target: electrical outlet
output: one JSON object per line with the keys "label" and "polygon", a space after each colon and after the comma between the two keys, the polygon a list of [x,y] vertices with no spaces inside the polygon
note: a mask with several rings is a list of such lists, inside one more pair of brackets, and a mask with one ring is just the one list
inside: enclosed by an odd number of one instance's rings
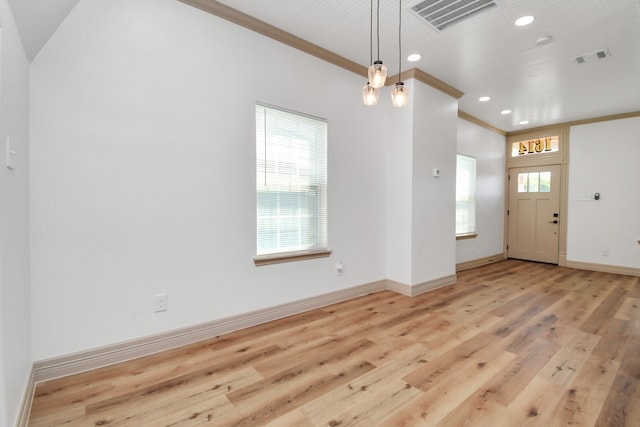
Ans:
{"label": "electrical outlet", "polygon": [[167,310],[167,294],[158,294],[154,296],[154,312],[162,312]]}
{"label": "electrical outlet", "polygon": [[603,248],[601,252],[601,256],[609,256],[609,249],[607,248]]}
{"label": "electrical outlet", "polygon": [[343,263],[341,262],[337,262],[336,265],[336,275],[338,276],[342,275],[343,271]]}

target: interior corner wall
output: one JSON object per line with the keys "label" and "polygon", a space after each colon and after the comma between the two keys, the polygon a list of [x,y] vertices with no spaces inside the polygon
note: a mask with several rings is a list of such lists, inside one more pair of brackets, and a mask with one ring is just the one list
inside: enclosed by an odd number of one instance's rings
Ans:
{"label": "interior corner wall", "polygon": [[[412,200],[412,286],[450,276],[456,274],[455,245],[455,195],[458,103],[456,99],[418,81],[414,81],[412,94],[413,98],[413,113]],[[439,169],[440,175],[436,178],[432,170]]]}
{"label": "interior corner wall", "polygon": [[[386,199],[387,221],[387,278],[405,285],[412,286],[439,279],[455,274],[455,179],[457,100],[431,87],[412,79],[404,84],[411,90],[409,105],[400,109],[392,108],[389,114],[387,157],[387,182]],[[432,172],[435,167],[441,170],[441,176],[435,179]]]}
{"label": "interior corner wall", "polygon": [[[638,189],[640,176],[640,117],[629,118],[574,126],[570,127],[570,142],[568,208],[567,260],[572,261],[623,267],[640,268],[640,193]],[[600,193],[600,200],[594,200],[594,193]]]}
{"label": "interior corner wall", "polygon": [[[458,101],[454,98],[420,82],[413,83],[414,104],[413,139],[413,188],[412,267],[412,285],[416,285],[456,274],[455,220],[456,208],[456,160]],[[433,170],[440,169],[440,175],[435,178]]]}
{"label": "interior corner wall", "polygon": [[495,132],[463,119],[458,118],[457,150],[458,154],[476,158],[476,230],[478,234],[475,238],[456,241],[456,263],[461,263],[492,256],[503,252],[504,240],[504,221],[505,197],[504,193],[506,160],[506,137]]}
{"label": "interior corner wall", "polygon": [[[386,212],[386,237],[385,246],[386,278],[405,285],[412,285],[412,241],[413,167],[412,163],[413,145],[414,96],[410,96],[408,105],[402,108],[388,107],[387,112],[389,118],[387,127],[384,136],[386,143],[386,167],[385,171],[386,183],[383,207]],[[412,81],[404,83],[412,90]],[[379,102],[383,104],[384,99]]]}
{"label": "interior corner wall", "polygon": [[[385,279],[385,208],[381,189],[385,188],[385,145],[386,107],[363,107],[359,93],[364,78],[175,0],[81,0],[39,53],[31,65],[31,192],[33,360],[40,361],[216,320]],[[328,119],[328,210],[330,258],[255,267],[255,105],[258,101]],[[153,295],[168,293],[168,311],[154,314]],[[343,275],[336,275],[336,262],[343,262]]]}
{"label": "interior corner wall", "polygon": [[[8,1],[0,0],[0,192],[0,425],[7,426],[15,425],[30,375],[32,357],[31,342],[29,263],[29,142],[28,127],[29,105],[29,65],[16,28]],[[8,138],[15,153],[13,157],[13,169],[7,169],[6,146]]]}

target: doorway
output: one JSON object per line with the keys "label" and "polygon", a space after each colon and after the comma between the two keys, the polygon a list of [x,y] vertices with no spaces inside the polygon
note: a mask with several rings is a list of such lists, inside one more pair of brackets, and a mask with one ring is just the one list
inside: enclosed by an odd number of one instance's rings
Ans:
{"label": "doorway", "polygon": [[515,167],[509,169],[508,241],[507,251],[508,257],[555,264],[559,264],[559,239],[561,214],[560,209],[561,177],[561,165],[545,165],[543,166]]}

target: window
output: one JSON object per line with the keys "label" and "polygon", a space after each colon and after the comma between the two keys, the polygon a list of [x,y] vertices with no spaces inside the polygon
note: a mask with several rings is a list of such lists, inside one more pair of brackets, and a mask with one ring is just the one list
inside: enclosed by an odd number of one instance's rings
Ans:
{"label": "window", "polygon": [[261,104],[256,104],[256,179],[257,201],[257,259],[263,256],[288,254],[301,252],[326,251],[327,243],[327,217],[326,213],[327,173],[327,124],[326,120]]}
{"label": "window", "polygon": [[475,234],[476,230],[475,211],[476,164],[476,159],[474,158],[462,155],[457,155],[456,184],[456,236],[464,235]]}
{"label": "window", "polygon": [[511,157],[513,158],[525,155],[533,155],[549,153],[555,153],[559,151],[559,136],[551,136],[553,137],[514,142],[512,144]]}
{"label": "window", "polygon": [[547,171],[542,172],[518,173],[518,193],[529,192],[551,192],[551,172]]}

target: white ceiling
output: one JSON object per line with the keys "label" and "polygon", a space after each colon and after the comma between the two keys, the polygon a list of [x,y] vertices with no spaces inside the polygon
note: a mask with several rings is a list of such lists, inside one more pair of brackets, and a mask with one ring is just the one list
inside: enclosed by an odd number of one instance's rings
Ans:
{"label": "white ceiling", "polygon": [[[422,59],[414,64],[403,59],[402,69],[417,67],[465,93],[459,101],[461,110],[498,128],[508,131],[628,112],[640,111],[640,0],[498,0],[500,6],[439,32],[417,18],[409,9],[421,0],[403,0],[402,49],[404,59],[410,53],[422,53]],[[370,0],[262,0],[218,0],[225,4],[365,66],[369,65]],[[28,57],[32,59],[78,0],[10,0]],[[399,1],[380,0],[380,58],[394,75],[398,70],[398,19]],[[612,55],[608,58],[580,65],[573,61],[573,57],[607,48]],[[513,22],[522,15],[532,15],[537,19],[528,27],[516,27]],[[538,47],[535,41],[544,36],[552,36],[552,43]],[[476,99],[484,94],[492,97],[489,102],[481,103]],[[500,111],[508,108],[514,112],[504,117]],[[359,87],[354,89],[354,96],[361,96]],[[520,120],[530,120],[528,125],[519,125]]]}

